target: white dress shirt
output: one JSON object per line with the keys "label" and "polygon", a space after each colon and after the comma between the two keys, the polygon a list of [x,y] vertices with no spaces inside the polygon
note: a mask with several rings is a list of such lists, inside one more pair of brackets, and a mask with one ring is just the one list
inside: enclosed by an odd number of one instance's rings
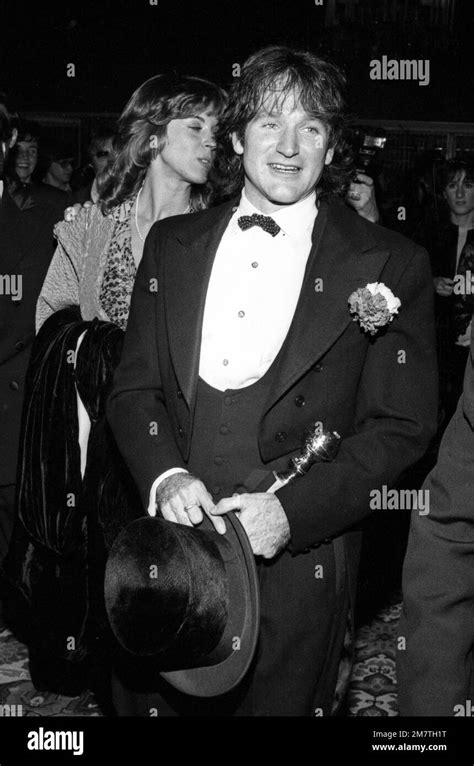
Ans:
{"label": "white dress shirt", "polygon": [[293,205],[278,211],[271,216],[282,230],[274,237],[257,225],[242,232],[237,221],[240,216],[261,213],[248,199],[243,191],[239,206],[232,217],[219,245],[212,269],[206,299],[203,323],[199,374],[208,384],[221,391],[246,387],[260,379],[269,368],[282,346],[292,321],[302,284],[307,261],[311,246],[311,237],[317,211],[314,194]]}
{"label": "white dress shirt", "polygon": [[[293,318],[301,290],[307,262],[311,247],[312,233],[317,213],[315,193],[292,205],[281,209],[270,215],[282,230],[274,237],[257,225],[242,231],[237,222],[241,215],[263,214],[248,199],[243,190],[240,202],[225,231],[217,250],[207,291],[203,321],[199,374],[209,385],[221,391],[246,387],[258,381],[267,371],[283,345]],[[157,486],[167,477],[184,469],[174,468],[160,475],[152,485],[148,513],[155,515],[155,495]]]}

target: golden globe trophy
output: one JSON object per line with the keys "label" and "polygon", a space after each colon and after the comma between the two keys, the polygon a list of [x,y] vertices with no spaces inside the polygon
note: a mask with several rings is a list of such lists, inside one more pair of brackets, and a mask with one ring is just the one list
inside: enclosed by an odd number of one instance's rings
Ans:
{"label": "golden globe trophy", "polygon": [[315,424],[314,428],[310,430],[303,446],[300,455],[291,459],[289,465],[289,470],[284,473],[278,473],[274,471],[275,481],[266,492],[275,493],[275,492],[299,476],[305,475],[314,463],[321,462],[330,462],[335,458],[339,448],[341,437],[336,431],[321,430],[320,424]]}

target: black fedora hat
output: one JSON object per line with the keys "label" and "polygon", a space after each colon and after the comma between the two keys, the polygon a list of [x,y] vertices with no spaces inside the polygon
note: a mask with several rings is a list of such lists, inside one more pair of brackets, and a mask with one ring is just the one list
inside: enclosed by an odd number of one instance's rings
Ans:
{"label": "black fedora hat", "polygon": [[155,517],[143,517],[132,522],[116,538],[109,553],[105,574],[105,605],[112,630],[119,643],[129,654],[153,658],[153,665],[172,686],[184,693],[202,697],[216,696],[230,691],[243,679],[253,658],[258,636],[260,620],[259,584],[254,556],[246,533],[236,516],[232,513],[226,515],[226,534],[219,535],[206,515],[199,527],[190,527]]}

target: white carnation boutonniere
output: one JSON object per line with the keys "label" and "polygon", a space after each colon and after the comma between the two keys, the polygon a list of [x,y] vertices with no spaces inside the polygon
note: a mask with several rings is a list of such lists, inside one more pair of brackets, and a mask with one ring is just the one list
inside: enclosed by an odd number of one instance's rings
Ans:
{"label": "white carnation boutonniere", "polygon": [[348,300],[350,312],[353,316],[353,321],[358,321],[363,330],[367,332],[371,335],[375,335],[379,329],[389,324],[397,313],[402,303],[385,284],[376,282],[368,284],[363,288],[359,288],[351,294]]}

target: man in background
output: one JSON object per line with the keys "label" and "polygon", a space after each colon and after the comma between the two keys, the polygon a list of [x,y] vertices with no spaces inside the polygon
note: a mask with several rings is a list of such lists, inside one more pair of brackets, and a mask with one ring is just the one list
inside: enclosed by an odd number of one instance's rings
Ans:
{"label": "man in background", "polygon": [[74,192],[74,201],[78,203],[83,204],[87,201],[97,202],[98,197],[97,188],[97,179],[106,168],[113,158],[113,150],[114,128],[108,125],[104,125],[97,128],[94,132],[88,146],[88,155],[89,161],[87,165],[74,172],[71,181]]}
{"label": "man in background", "polygon": [[43,183],[56,188],[67,194],[66,204],[70,204],[72,200],[72,189],[70,183],[74,167],[74,152],[71,146],[62,141],[53,141],[45,146],[41,153],[41,157],[44,174],[42,178]]}
{"label": "man in background", "polygon": [[447,427],[441,442],[437,464],[422,486],[429,496],[429,513],[424,515],[413,513],[403,573],[404,608],[399,628],[398,655],[398,693],[400,716],[472,716],[474,697],[474,336],[472,336],[469,356],[465,373],[463,392],[454,415]]}

